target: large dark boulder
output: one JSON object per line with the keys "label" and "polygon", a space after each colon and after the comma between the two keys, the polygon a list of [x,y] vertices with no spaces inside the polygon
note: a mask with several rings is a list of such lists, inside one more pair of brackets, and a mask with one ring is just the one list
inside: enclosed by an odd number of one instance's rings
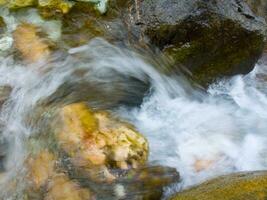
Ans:
{"label": "large dark boulder", "polygon": [[192,73],[195,80],[204,85],[213,81],[217,78],[239,74],[244,74],[250,72],[253,68],[255,63],[261,55],[263,49],[266,33],[266,24],[263,18],[258,17],[253,14],[248,5],[241,0],[170,0],[140,0],[130,5],[130,14],[127,18],[127,22],[132,28],[134,34],[142,36],[172,58],[174,62],[174,68],[179,68],[179,63],[185,66]]}
{"label": "large dark boulder", "polygon": [[219,177],[215,179],[206,182],[200,185],[187,190],[181,192],[177,194],[170,198],[170,200],[265,200],[267,197],[267,171],[259,171],[257,172],[244,173],[239,173],[226,176]]}

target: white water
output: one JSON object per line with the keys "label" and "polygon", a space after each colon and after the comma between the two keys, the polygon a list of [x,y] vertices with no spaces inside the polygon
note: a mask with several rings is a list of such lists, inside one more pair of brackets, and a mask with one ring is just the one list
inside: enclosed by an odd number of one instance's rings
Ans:
{"label": "white water", "polygon": [[[11,94],[1,111],[0,120],[3,125],[2,134],[11,144],[8,153],[8,158],[5,164],[7,171],[1,180],[0,189],[3,195],[6,190],[6,183],[17,175],[23,168],[23,163],[27,153],[26,142],[30,136],[37,132],[40,127],[25,123],[25,119],[33,117],[32,110],[38,107],[40,103],[49,97],[65,82],[85,81],[96,86],[111,95],[109,101],[120,97],[120,93],[125,91],[125,87],[128,83],[122,81],[121,77],[133,77],[144,82],[148,80],[151,84],[152,88],[150,93],[140,107],[131,108],[123,107],[114,111],[131,121],[148,139],[150,146],[150,162],[175,167],[181,173],[182,181],[179,186],[186,187],[218,175],[238,171],[267,169],[267,99],[264,78],[267,65],[263,64],[256,66],[255,70],[246,76],[237,76],[227,80],[223,80],[211,86],[207,94],[192,91],[191,87],[182,80],[164,76],[156,70],[154,65],[164,68],[164,62],[147,63],[142,56],[128,50],[115,47],[100,39],[95,39],[89,45],[69,50],[68,55],[57,55],[46,64],[42,63],[30,66],[16,63],[12,57],[0,58],[0,85],[10,85],[13,89]],[[195,160],[211,160],[212,164],[206,169],[196,173],[194,166]],[[86,71],[80,78],[74,74],[79,70]],[[117,82],[122,89],[116,92],[117,86]],[[62,104],[66,99],[58,99]],[[92,99],[102,103],[102,99]],[[74,101],[80,100],[76,96]],[[130,95],[133,91],[127,91]],[[88,95],[92,91],[88,90]]]}

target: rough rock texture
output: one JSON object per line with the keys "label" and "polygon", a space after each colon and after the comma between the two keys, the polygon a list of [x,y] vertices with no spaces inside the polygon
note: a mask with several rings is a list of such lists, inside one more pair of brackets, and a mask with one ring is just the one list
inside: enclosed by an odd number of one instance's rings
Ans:
{"label": "rough rock texture", "polygon": [[96,181],[111,181],[116,178],[110,173],[110,169],[115,168],[123,169],[136,168],[145,164],[148,156],[148,144],[145,138],[141,135],[130,125],[119,121],[111,117],[109,113],[105,112],[94,112],[83,103],[78,103],[64,106],[61,112],[61,128],[58,129],[57,134],[57,138],[60,145],[64,150],[72,159],[72,163],[77,166],[88,170],[92,179]]}
{"label": "rough rock texture", "polygon": [[181,0],[177,1],[169,0],[143,0],[138,3],[133,3],[130,17],[127,17],[129,23],[134,26],[133,33],[140,33],[148,38],[150,42],[158,47],[175,61],[176,64],[180,63],[190,70],[196,80],[200,83],[205,84],[211,82],[216,78],[230,75],[247,73],[253,69],[255,63],[261,54],[266,33],[266,24],[264,20],[254,15],[247,5],[243,1],[233,0],[222,1],[220,0],[207,1],[203,0]]}
{"label": "rough rock texture", "polygon": [[257,172],[239,173],[226,176],[219,177],[215,179],[206,182],[200,185],[184,191],[178,193],[171,198],[171,200],[265,200],[267,197],[267,171],[259,171]]}

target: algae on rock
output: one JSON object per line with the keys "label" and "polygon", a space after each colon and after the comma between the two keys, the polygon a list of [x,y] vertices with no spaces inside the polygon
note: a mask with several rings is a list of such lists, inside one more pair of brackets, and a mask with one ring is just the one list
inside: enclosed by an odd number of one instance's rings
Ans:
{"label": "algae on rock", "polygon": [[222,176],[206,182],[199,185],[178,193],[169,199],[172,200],[265,200],[267,197],[267,171],[259,171],[257,172],[247,172],[232,174],[233,175]]}

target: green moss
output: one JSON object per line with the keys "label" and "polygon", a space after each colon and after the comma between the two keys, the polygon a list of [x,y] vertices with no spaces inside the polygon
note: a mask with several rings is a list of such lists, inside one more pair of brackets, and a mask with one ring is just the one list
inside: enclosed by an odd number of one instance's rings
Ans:
{"label": "green moss", "polygon": [[262,172],[242,173],[225,176],[220,177],[204,183],[200,185],[184,191],[173,196],[170,200],[266,200],[267,196],[267,172],[266,171]]}

